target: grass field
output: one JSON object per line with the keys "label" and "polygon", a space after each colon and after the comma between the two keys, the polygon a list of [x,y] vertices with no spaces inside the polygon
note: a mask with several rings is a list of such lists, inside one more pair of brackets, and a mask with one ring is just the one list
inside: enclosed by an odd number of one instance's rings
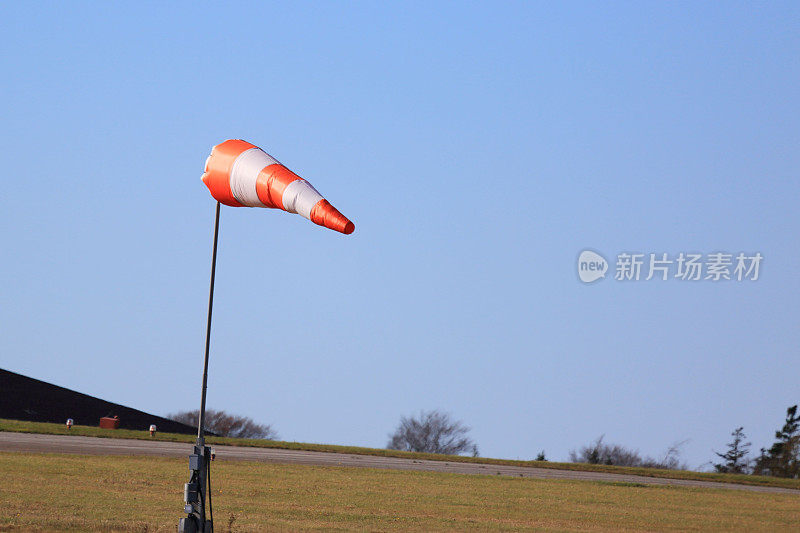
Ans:
{"label": "grass field", "polygon": [[[726,530],[767,531],[800,529],[800,497],[794,495],[642,485],[364,469],[215,461],[212,472],[213,506],[217,531],[324,530],[349,529],[379,531],[402,530],[427,531],[478,529],[496,531],[527,530],[531,529],[603,531],[636,530]],[[182,488],[188,476],[185,460],[147,457],[125,457],[5,453],[0,453],[0,531],[174,531],[182,510]]]}
{"label": "grass field", "polygon": [[[418,453],[360,447],[264,440],[209,437],[206,441],[212,445],[217,444],[341,453],[458,462],[523,466],[579,471],[589,471],[641,475],[651,477],[721,482],[800,489],[800,479],[788,479],[758,476],[694,472],[632,467],[619,467],[603,465],[496,459],[489,458]],[[53,434],[66,434],[112,438],[125,438],[145,440],[156,440],[191,443],[195,441],[195,436],[158,432],[155,437],[150,437],[148,431],[122,430],[108,430],[90,426],[74,426],[70,431],[62,424],[32,422],[0,419],[0,431]]]}

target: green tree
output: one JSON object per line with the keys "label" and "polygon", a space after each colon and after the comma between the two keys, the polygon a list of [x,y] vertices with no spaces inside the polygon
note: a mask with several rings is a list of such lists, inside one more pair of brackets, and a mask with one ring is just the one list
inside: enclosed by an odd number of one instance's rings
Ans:
{"label": "green tree", "polygon": [[713,465],[717,472],[724,473],[746,473],[750,461],[746,457],[749,452],[750,442],[745,442],[746,436],[743,431],[743,426],[735,429],[732,433],[733,440],[727,444],[728,449],[725,453],[713,452],[725,461]]}
{"label": "green tree", "polygon": [[762,449],[761,454],[756,463],[753,473],[781,477],[797,478],[800,474],[800,417],[797,413],[798,405],[788,407],[784,426],[775,435],[776,441],[769,450]]}

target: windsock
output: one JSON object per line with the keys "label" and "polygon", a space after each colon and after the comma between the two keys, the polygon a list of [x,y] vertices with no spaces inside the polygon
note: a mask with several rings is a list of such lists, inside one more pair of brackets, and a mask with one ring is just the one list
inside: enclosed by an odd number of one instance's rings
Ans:
{"label": "windsock", "polygon": [[213,197],[223,204],[236,207],[257,207],[276,208],[292,213],[297,213],[317,224],[345,234],[351,234],[354,230],[354,224],[323,198],[311,184],[294,173],[255,145],[242,140],[227,140],[214,147],[206,162],[205,169],[202,179]]}

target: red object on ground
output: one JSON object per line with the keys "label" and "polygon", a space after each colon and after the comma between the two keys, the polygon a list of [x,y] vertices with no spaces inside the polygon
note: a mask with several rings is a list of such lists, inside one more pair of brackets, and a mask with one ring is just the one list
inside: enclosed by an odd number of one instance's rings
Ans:
{"label": "red object on ground", "polygon": [[99,427],[106,429],[119,429],[120,421],[118,416],[113,417],[104,417],[100,418]]}

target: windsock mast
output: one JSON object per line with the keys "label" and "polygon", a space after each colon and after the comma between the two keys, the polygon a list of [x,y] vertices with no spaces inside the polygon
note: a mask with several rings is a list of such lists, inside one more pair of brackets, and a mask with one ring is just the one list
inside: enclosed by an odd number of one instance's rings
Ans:
{"label": "windsock mast", "polygon": [[[178,531],[182,533],[196,533],[200,531],[213,531],[213,516],[210,465],[214,453],[205,443],[205,411],[217,249],[220,215],[220,204],[236,207],[257,207],[272,208],[298,214],[321,226],[346,234],[352,234],[355,228],[353,223],[325,199],[311,184],[294,173],[271,156],[256,146],[243,140],[227,140],[213,147],[206,161],[202,180],[216,201],[214,233],[201,399],[201,405],[198,418],[198,437],[189,461],[191,474],[190,481],[184,485],[185,517],[180,519]],[[151,427],[151,436],[156,431]],[[206,514],[206,500],[209,504]]]}

